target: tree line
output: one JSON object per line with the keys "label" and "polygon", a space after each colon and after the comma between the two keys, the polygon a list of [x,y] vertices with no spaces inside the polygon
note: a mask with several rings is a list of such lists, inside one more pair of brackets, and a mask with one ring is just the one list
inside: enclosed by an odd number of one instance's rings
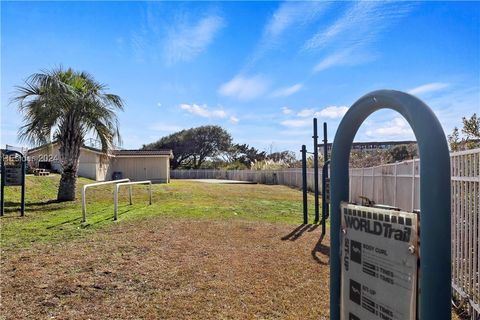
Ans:
{"label": "tree line", "polygon": [[251,169],[257,166],[264,165],[270,162],[285,167],[293,167],[297,165],[297,160],[294,152],[287,151],[268,153],[265,151],[261,151],[252,146],[245,144],[234,143],[231,134],[221,127],[214,125],[205,125],[176,132],[164,137],[155,142],[143,145],[142,150],[152,150],[171,149],[174,155],[171,164],[172,169],[217,169],[221,168],[226,169]]}

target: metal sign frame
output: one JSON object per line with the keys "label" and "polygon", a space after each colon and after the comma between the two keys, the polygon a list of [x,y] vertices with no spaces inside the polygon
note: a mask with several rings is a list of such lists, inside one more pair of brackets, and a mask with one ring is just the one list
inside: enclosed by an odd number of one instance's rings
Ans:
{"label": "metal sign frame", "polygon": [[360,126],[369,115],[380,109],[387,108],[398,112],[408,121],[415,135],[419,149],[421,170],[420,175],[420,204],[421,218],[420,247],[421,252],[419,285],[422,293],[418,295],[418,319],[427,320],[442,320],[451,319],[451,236],[450,221],[451,217],[450,162],[449,151],[444,132],[439,121],[431,109],[419,99],[407,93],[391,90],[380,90],[366,94],[353,104],[342,120],[337,130],[333,145],[331,161],[331,230],[330,277],[330,316],[332,320],[340,320],[340,274],[341,260],[340,256],[341,222],[340,203],[349,200],[349,159],[352,142]]}
{"label": "metal sign frame", "polygon": [[5,193],[4,190],[5,186],[10,186],[6,182],[6,174],[5,157],[18,155],[21,160],[21,184],[20,182],[21,190],[21,216],[23,217],[25,214],[25,186],[26,164],[26,160],[24,155],[20,152],[13,150],[1,150],[1,181],[0,190],[1,188],[0,195],[0,216],[4,216],[4,197]]}

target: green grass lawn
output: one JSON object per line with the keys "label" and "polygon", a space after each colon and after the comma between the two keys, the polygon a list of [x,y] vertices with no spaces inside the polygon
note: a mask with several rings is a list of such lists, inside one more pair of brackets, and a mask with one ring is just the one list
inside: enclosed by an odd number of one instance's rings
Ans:
{"label": "green grass lawn", "polygon": [[[119,221],[113,222],[113,185],[87,189],[87,224],[80,223],[82,215],[80,193],[82,185],[94,182],[80,177],[77,182],[77,201],[59,203],[55,202],[59,180],[59,174],[45,177],[26,176],[26,210],[25,217],[19,217],[20,187],[6,187],[5,203],[6,207],[4,217],[0,219],[1,225],[1,248],[24,247],[37,242],[64,241],[87,235],[99,229],[108,227],[114,223],[122,223],[129,220],[150,218],[158,216],[187,219],[238,219],[297,224],[302,223],[302,195],[300,191],[283,186],[228,184],[211,184],[188,181],[176,180],[169,184],[153,184],[153,204],[148,206],[148,194],[146,186],[133,186],[133,205],[128,204],[127,188],[122,189],[119,199]],[[310,221],[313,221],[313,197],[309,194]]]}

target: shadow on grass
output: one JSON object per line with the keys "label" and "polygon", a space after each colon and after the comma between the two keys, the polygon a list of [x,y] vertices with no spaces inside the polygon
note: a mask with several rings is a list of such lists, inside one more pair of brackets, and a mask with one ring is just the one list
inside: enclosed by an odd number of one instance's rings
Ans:
{"label": "shadow on grass", "polygon": [[128,204],[121,207],[127,207],[127,209],[126,210],[118,211],[118,218],[119,218],[129,212],[135,210],[143,210],[149,207],[151,205],[145,205],[139,206],[138,204],[136,205],[134,204],[130,205]]}
{"label": "shadow on grass", "polygon": [[92,223],[90,222],[81,223],[81,227],[84,228],[88,228],[88,227],[96,225],[102,223],[106,221],[113,221],[113,213],[112,216],[108,216],[108,217],[104,219],[100,219]]}
{"label": "shadow on grass", "polygon": [[[66,205],[75,203],[72,201],[60,201],[56,200],[51,200],[35,202],[25,202],[25,212],[32,211],[53,211],[63,209],[65,209]],[[4,211],[7,212],[14,212],[20,210],[21,202],[16,202],[6,201]],[[55,206],[51,206],[51,204],[59,204]]]}
{"label": "shadow on grass", "polygon": [[304,232],[311,232],[318,228],[318,225],[305,224],[301,224],[293,230],[293,231],[281,238],[281,240],[285,241],[287,240],[294,241],[301,237]]}
{"label": "shadow on grass", "polygon": [[46,229],[50,229],[61,226],[67,224],[72,223],[76,221],[81,220],[81,217],[80,217],[66,221],[53,225],[47,226]]}
{"label": "shadow on grass", "polygon": [[[109,220],[114,221],[114,214],[112,209],[112,214],[107,217],[108,218],[98,220],[92,223],[87,222],[82,224],[82,228],[87,228],[87,227],[102,223]],[[147,207],[148,206],[140,207],[133,207],[129,205],[124,205],[129,208],[125,209],[127,210],[118,211],[117,216],[118,221],[120,217],[129,212],[136,209],[142,209]],[[93,213],[97,213],[102,212],[107,210],[111,210],[110,208],[106,208],[95,212]],[[88,217],[87,215],[87,219],[88,221]],[[123,208],[124,206],[120,207]]]}
{"label": "shadow on grass", "polygon": [[325,235],[322,234],[315,246],[312,250],[311,253],[313,259],[318,263],[322,265],[327,265],[330,263],[328,262],[322,261],[318,255],[319,254],[329,258],[330,256],[330,248],[322,244],[323,239],[324,241]]}

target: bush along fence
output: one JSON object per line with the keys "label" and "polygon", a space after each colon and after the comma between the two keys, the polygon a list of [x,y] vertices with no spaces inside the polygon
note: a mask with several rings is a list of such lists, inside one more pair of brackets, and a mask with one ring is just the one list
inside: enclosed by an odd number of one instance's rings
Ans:
{"label": "bush along fence", "polygon": [[[452,287],[457,307],[467,310],[475,320],[480,318],[480,184],[480,149],[450,153],[451,164],[452,210]],[[349,199],[353,202],[360,202],[360,196],[367,197],[376,203],[398,207],[406,211],[413,211],[420,208],[420,164],[419,159],[367,168],[350,168]],[[276,184],[302,188],[302,173],[300,167],[290,169],[264,170],[172,170],[171,176],[175,179],[218,179],[248,181],[266,184]],[[314,183],[313,169],[307,169],[307,188],[312,191]]]}

